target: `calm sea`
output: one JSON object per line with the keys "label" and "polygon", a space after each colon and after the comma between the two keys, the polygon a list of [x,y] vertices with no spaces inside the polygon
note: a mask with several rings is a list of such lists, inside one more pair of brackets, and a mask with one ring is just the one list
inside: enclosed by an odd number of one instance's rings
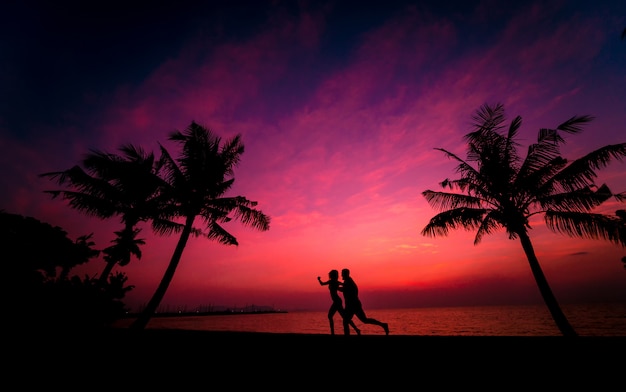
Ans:
{"label": "calm sea", "polygon": [[[500,306],[388,309],[378,309],[366,310],[368,316],[389,324],[390,334],[433,336],[561,336],[545,305],[529,305],[527,306]],[[315,334],[329,334],[330,330],[326,311],[294,311],[286,313],[244,314],[176,317],[155,317],[148,323],[148,328],[158,328],[196,330]],[[606,304],[562,305],[562,309],[580,336],[626,336],[626,303]],[[363,334],[384,334],[383,329],[375,325],[365,325],[355,318],[355,322]],[[341,317],[335,315],[335,333],[342,333]],[[127,326],[132,320],[121,320],[119,327]]]}

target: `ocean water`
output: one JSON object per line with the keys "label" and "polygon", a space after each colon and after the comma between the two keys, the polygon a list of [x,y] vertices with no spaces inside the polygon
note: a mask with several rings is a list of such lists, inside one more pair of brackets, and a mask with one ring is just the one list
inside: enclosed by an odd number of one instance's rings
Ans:
{"label": "ocean water", "polygon": [[[389,324],[390,334],[430,336],[561,336],[545,305],[517,306],[450,307],[436,308],[382,309],[366,310],[367,316]],[[160,328],[194,330],[313,334],[330,334],[330,329],[326,311],[295,311],[286,313],[274,313],[168,317],[153,317],[146,328]],[[626,303],[612,303],[610,304],[594,304],[562,305],[562,309],[579,336],[626,336]],[[383,328],[375,325],[368,325],[355,318],[355,322],[363,335],[384,334]],[[335,331],[338,335],[343,332],[340,315],[335,315]],[[132,323],[132,318],[119,321],[118,327],[124,327]]]}

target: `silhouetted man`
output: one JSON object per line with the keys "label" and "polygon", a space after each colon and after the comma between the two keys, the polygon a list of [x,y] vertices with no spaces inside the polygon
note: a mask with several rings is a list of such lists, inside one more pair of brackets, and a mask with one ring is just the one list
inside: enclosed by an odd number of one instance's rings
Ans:
{"label": "silhouetted man", "polygon": [[350,331],[349,327],[353,317],[356,316],[359,320],[365,324],[373,324],[381,326],[387,335],[389,334],[388,324],[384,323],[372,318],[368,318],[362,307],[361,301],[358,296],[358,288],[355,282],[350,276],[350,271],[346,268],[341,271],[343,282],[343,286],[338,289],[343,292],[345,304],[343,324],[344,328],[344,335],[350,335]]}

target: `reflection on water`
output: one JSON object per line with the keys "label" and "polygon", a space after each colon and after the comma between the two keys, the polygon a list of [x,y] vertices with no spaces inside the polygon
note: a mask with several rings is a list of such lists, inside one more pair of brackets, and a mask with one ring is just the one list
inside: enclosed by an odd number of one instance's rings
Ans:
{"label": "reflection on water", "polygon": [[[373,309],[367,311],[367,315],[389,324],[390,334],[405,335],[466,336],[557,336],[561,335],[545,306],[540,305],[528,306],[502,306],[390,309]],[[315,334],[328,334],[330,330],[326,311],[296,311],[287,313],[249,314],[178,317],[155,317],[148,323],[148,328],[158,328],[200,330]],[[582,336],[626,336],[626,303],[609,304],[563,305],[563,310],[578,334]],[[384,334],[381,328],[375,325],[364,325],[356,318],[355,322],[364,334]],[[342,332],[341,320],[337,314],[335,318],[336,331]],[[119,326],[128,326],[132,320],[122,320]]]}

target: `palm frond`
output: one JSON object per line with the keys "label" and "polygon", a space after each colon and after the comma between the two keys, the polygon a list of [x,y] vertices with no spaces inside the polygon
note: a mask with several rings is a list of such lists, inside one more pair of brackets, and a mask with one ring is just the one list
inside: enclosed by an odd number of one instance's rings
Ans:
{"label": "palm frond", "polygon": [[79,166],[76,165],[65,171],[43,173],[38,176],[42,177],[46,177],[57,182],[57,184],[62,186],[67,185],[76,191],[83,192],[88,192],[94,194],[99,192],[102,196],[104,192],[104,188],[110,187],[106,180],[94,177],[90,175]]}
{"label": "palm frond", "polygon": [[589,187],[564,193],[551,194],[538,198],[537,201],[543,210],[580,212],[589,212],[613,196],[608,186],[604,185],[597,189]]}
{"label": "palm frond", "polygon": [[448,158],[455,160],[462,164],[464,164],[468,166],[463,159],[462,159],[455,154],[443,148],[434,148],[434,150],[440,151],[444,153]]}
{"label": "palm frond", "polygon": [[550,143],[541,142],[541,143],[531,144],[528,148],[526,157],[519,169],[520,176],[525,177],[531,176],[537,171],[544,169],[548,165],[552,164],[557,160],[562,159],[559,155],[559,148]]}
{"label": "palm frond", "polygon": [[185,183],[185,177],[175,160],[171,156],[167,149],[163,145],[159,144],[161,155],[160,161],[162,162],[163,168],[162,174],[165,181],[174,187],[181,186]]}
{"label": "palm frond", "polygon": [[44,193],[48,193],[53,195],[53,198],[60,197],[64,200],[73,208],[90,216],[101,218],[109,218],[113,216],[117,213],[115,201],[107,198],[102,198],[98,196],[93,196],[87,193],[70,191],[44,191]]}
{"label": "palm frond", "polygon": [[184,227],[184,224],[180,223],[167,219],[163,219],[156,217],[151,220],[151,226],[153,231],[158,235],[169,235],[173,233],[178,233],[182,231]]}
{"label": "palm frond", "polygon": [[477,230],[477,232],[474,241],[474,245],[478,245],[482,240],[483,236],[488,235],[494,233],[498,229],[502,227],[501,223],[498,221],[497,216],[498,215],[497,211],[488,211],[485,215]]}
{"label": "palm frond", "polygon": [[450,230],[460,228],[462,228],[468,231],[478,228],[482,222],[482,218],[488,211],[484,209],[459,208],[455,209],[449,210],[440,213],[430,219],[429,223],[424,227],[421,233],[422,235],[431,237],[442,236],[447,236]]}
{"label": "palm frond", "polygon": [[543,128],[539,130],[538,138],[538,142],[541,143],[548,142],[552,144],[556,147],[561,144],[565,143],[565,141],[556,129],[547,128]]}
{"label": "palm frond", "polygon": [[471,142],[475,132],[493,131],[497,131],[503,127],[502,123],[506,120],[505,116],[504,105],[501,103],[496,103],[493,107],[487,104],[482,105],[471,117],[474,122],[472,125],[474,132],[469,133],[468,141]]}
{"label": "palm frond", "polygon": [[468,161],[475,161],[480,163],[480,165],[484,165],[486,160],[497,161],[504,160],[507,153],[507,138],[499,133],[492,130],[483,130],[468,134],[464,137],[468,140],[468,146],[466,155]]}
{"label": "palm frond", "polygon": [[521,122],[521,118],[517,118],[511,123],[507,136],[501,134],[499,131],[504,128],[504,123],[506,119],[503,104],[498,104],[495,106],[483,105],[472,118],[475,122],[472,126],[474,130],[463,137],[468,142],[467,160],[479,162],[482,167],[491,163],[495,166],[499,165],[503,161],[509,162],[511,160],[516,161],[516,157],[514,147],[514,140],[510,137],[515,135]]}
{"label": "palm frond", "polygon": [[579,133],[583,131],[583,125],[587,124],[595,119],[595,117],[588,115],[581,116],[574,116],[567,120],[555,128],[559,131],[562,131],[567,133],[574,134]]}
{"label": "palm frond", "polygon": [[599,239],[606,240],[619,245],[626,246],[626,233],[623,220],[612,217],[608,215],[576,212],[560,211],[547,211],[545,214],[545,221],[548,228],[557,233],[565,234],[571,237],[576,237],[586,239]]}
{"label": "palm frond", "polygon": [[237,135],[232,138],[224,143],[221,149],[220,155],[224,163],[224,167],[226,168],[225,175],[229,176],[233,175],[233,168],[239,164],[241,157],[245,150],[244,145],[241,139],[241,135]]}
{"label": "palm frond", "polygon": [[574,116],[556,127],[555,129],[545,128],[540,129],[538,136],[538,143],[547,142],[552,143],[555,145],[560,145],[566,143],[559,131],[572,134],[583,132],[583,125],[592,121],[594,117],[587,115],[582,116]]}
{"label": "palm frond", "polygon": [[541,166],[536,162],[533,163],[529,162],[528,166],[522,166],[515,180],[514,188],[518,190],[526,193],[532,198],[540,198],[546,195],[553,194],[558,188],[561,189],[555,181],[554,176],[567,165],[567,161],[561,157],[557,157]]}
{"label": "palm frond", "polygon": [[225,181],[218,182],[212,185],[212,189],[208,192],[206,198],[209,203],[211,199],[221,198],[231,187],[236,179],[232,178]]}
{"label": "palm frond", "polygon": [[242,224],[261,231],[269,231],[271,218],[261,211],[253,208],[258,203],[254,202],[250,202],[239,196],[238,199],[244,199],[245,203],[240,200],[236,209],[233,211],[235,219],[239,220]]}
{"label": "palm frond", "polygon": [[460,158],[455,154],[448,151],[442,148],[435,148],[435,150],[441,151],[449,158],[456,160],[458,164],[455,171],[461,175],[461,179],[457,180],[452,180],[446,179],[439,184],[444,188],[457,189],[461,191],[468,191],[472,194],[479,195],[484,193],[484,191],[478,184],[484,183],[484,178],[482,174],[471,165]]}
{"label": "palm frond", "polygon": [[482,199],[472,196],[463,194],[444,192],[439,192],[430,190],[422,191],[422,194],[430,206],[439,211],[466,207],[471,208],[476,208],[482,206]]}
{"label": "palm frond", "polygon": [[465,192],[473,186],[469,178],[463,178],[452,180],[447,178],[438,184],[444,189],[449,189],[453,191]]}
{"label": "palm frond", "polygon": [[146,164],[150,169],[155,163],[155,157],[154,153],[145,151],[141,146],[137,146],[130,144],[123,144],[119,149],[123,154],[127,161],[134,163],[138,163],[145,166]]}
{"label": "palm frond", "polygon": [[217,222],[213,221],[207,225],[207,231],[205,234],[207,238],[212,240],[216,240],[220,243],[226,245],[233,245],[238,246],[238,242],[236,238],[231,234],[219,225]]}
{"label": "palm frond", "polygon": [[591,152],[584,156],[573,161],[554,176],[553,181],[561,186],[565,190],[574,190],[592,185],[597,177],[596,171],[604,168],[614,159],[621,161],[626,157],[626,142],[621,144],[607,145]]}
{"label": "palm frond", "polygon": [[517,149],[520,145],[515,141],[518,131],[522,124],[522,120],[521,116],[517,116],[510,124],[506,139],[506,145],[505,150],[506,154],[505,161],[510,162],[516,162],[520,159],[517,154]]}

